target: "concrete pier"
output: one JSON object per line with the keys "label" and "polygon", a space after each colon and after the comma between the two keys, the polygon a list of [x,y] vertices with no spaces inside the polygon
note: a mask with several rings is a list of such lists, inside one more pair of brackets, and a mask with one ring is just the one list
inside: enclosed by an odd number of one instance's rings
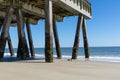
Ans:
{"label": "concrete pier", "polygon": [[[12,56],[13,54],[13,52],[12,45],[9,33],[9,27],[12,26],[17,27],[18,29],[18,39],[19,41],[18,46],[17,57],[21,59],[26,59],[27,57],[33,57],[35,56],[34,45],[32,40],[32,36],[30,28],[30,24],[32,24],[37,25],[38,21],[42,19],[45,19],[45,61],[48,62],[53,62],[53,42],[52,37],[53,39],[53,34],[51,33],[54,33],[55,42],[56,46],[57,55],[60,60],[62,58],[62,54],[60,50],[60,45],[56,25],[55,21],[56,22],[60,22],[64,21],[64,17],[73,16],[78,16],[78,24],[77,26],[75,39],[73,48],[72,59],[77,59],[78,50],[79,46],[79,37],[80,29],[81,27],[83,32],[84,46],[85,54],[85,58],[89,58],[89,52],[87,36],[86,27],[86,23],[85,23],[87,19],[91,19],[92,15],[91,6],[90,2],[87,0],[0,0],[0,20],[4,22],[1,22],[2,25],[3,23],[3,28],[0,27],[1,31],[0,38],[0,59],[2,60],[4,56],[4,53],[6,42],[7,39],[9,42],[10,49],[11,53]],[[26,24],[28,37],[30,49],[29,50],[28,45],[26,39],[24,28],[24,23]],[[30,50],[30,54],[29,52]],[[30,55],[31,52],[31,56]]]}

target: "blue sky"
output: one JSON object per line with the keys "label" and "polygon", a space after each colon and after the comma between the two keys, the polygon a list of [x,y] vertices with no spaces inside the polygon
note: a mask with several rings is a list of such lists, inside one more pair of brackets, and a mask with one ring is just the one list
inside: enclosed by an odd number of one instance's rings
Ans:
{"label": "blue sky", "polygon": [[[89,0],[92,4],[92,18],[91,20],[87,20],[87,32],[89,44],[89,46],[120,46],[120,13],[120,0]],[[71,47],[73,46],[75,34],[77,22],[77,16],[72,16],[74,17],[68,17],[64,18],[64,22],[58,22],[57,25],[58,31],[60,42],[61,47]],[[38,25],[31,25],[33,40],[35,48],[36,47],[44,47],[44,35],[45,37],[44,28],[44,20],[40,20],[38,23]],[[13,46],[16,48],[18,44],[17,28],[10,28],[10,33],[12,40]],[[80,34],[80,46],[83,46],[82,31]]]}

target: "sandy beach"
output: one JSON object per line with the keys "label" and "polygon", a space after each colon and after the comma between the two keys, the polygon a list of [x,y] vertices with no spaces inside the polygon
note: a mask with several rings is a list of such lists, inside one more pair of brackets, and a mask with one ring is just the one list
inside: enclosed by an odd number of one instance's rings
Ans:
{"label": "sandy beach", "polygon": [[99,62],[81,61],[75,61],[59,60],[55,60],[54,63],[44,63],[44,61],[36,60],[32,61],[32,60],[30,61],[26,61],[8,62],[0,62],[0,79],[3,80],[120,80],[120,63],[115,63]]}

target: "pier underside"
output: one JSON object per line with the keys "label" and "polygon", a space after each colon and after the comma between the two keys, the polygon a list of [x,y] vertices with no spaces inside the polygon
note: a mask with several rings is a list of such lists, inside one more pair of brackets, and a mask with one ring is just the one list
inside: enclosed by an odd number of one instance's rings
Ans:
{"label": "pier underside", "polygon": [[[79,36],[80,30],[82,27],[84,42],[85,58],[89,58],[89,53],[87,37],[86,26],[86,19],[90,19],[92,17],[91,12],[91,4],[87,1],[89,0],[0,0],[0,33],[1,31],[0,38],[0,59],[2,60],[4,56],[4,52],[6,43],[8,41],[10,52],[11,50],[11,56],[14,55],[13,47],[12,46],[12,42],[9,33],[9,27],[12,26],[16,26],[18,31],[18,43],[17,58],[24,59],[28,57],[34,57],[35,55],[33,42],[31,33],[30,24],[34,24],[37,25],[39,19],[45,19],[45,61],[48,62],[53,62],[53,49],[52,30],[54,34],[54,36],[56,46],[57,56],[60,60],[62,57],[60,49],[59,37],[58,37],[56,21],[61,22],[63,21],[64,17],[75,16],[79,16],[78,19],[78,24],[77,26],[75,40],[73,48],[72,59],[76,59],[77,57],[78,50],[79,44]],[[28,47],[27,40],[25,34],[24,28],[24,24],[26,24],[27,31],[30,49]],[[29,54],[29,50],[30,51],[31,55]]]}
{"label": "pier underside", "polygon": [[[88,1],[84,0],[51,0],[53,4],[52,6],[53,8],[52,7],[53,11],[53,14],[56,20],[59,21],[63,21],[64,16],[65,17],[72,16],[76,16],[80,14],[82,14],[86,17],[84,18],[90,19],[91,17],[91,5]],[[37,21],[41,19],[45,19],[45,0],[17,0],[20,2],[16,3],[18,2],[15,2],[15,0],[11,0],[12,1],[12,5],[15,7],[21,7],[22,9],[23,15],[24,17],[28,17],[32,19],[30,20],[32,24],[37,24]],[[11,6],[10,0],[4,0],[0,0],[0,18],[3,18],[5,15],[5,13],[7,6]],[[20,6],[17,6],[18,5]]]}

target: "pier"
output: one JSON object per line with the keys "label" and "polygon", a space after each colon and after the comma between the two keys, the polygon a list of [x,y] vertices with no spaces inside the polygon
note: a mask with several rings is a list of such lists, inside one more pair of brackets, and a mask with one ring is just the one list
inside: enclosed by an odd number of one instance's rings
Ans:
{"label": "pier", "polygon": [[[90,0],[0,0],[0,33],[1,31],[0,38],[0,59],[1,61],[4,57],[5,45],[6,47],[7,41],[10,51],[12,57],[14,54],[14,52],[10,35],[9,34],[9,30],[10,26],[17,27],[18,35],[18,44],[17,55],[16,57],[21,59],[25,59],[28,57],[35,57],[34,44],[32,38],[30,24],[32,24],[37,25],[38,21],[44,19],[45,21],[45,61],[48,62],[53,62],[53,42],[52,38],[53,36],[52,31],[54,34],[54,36],[57,54],[58,59],[60,59],[62,58],[62,54],[60,48],[59,38],[56,22],[63,22],[65,17],[74,16],[78,16],[78,20],[75,37],[74,44],[73,43],[72,59],[77,59],[78,53],[79,44],[80,38],[80,29],[82,29],[83,34],[85,58],[89,58],[90,54],[89,52],[87,35],[86,26],[86,20],[92,18],[92,14],[91,5],[89,1]],[[26,24],[26,26],[28,37],[27,35],[30,48],[30,53],[28,47],[27,40],[25,34],[24,28],[24,24]]]}

